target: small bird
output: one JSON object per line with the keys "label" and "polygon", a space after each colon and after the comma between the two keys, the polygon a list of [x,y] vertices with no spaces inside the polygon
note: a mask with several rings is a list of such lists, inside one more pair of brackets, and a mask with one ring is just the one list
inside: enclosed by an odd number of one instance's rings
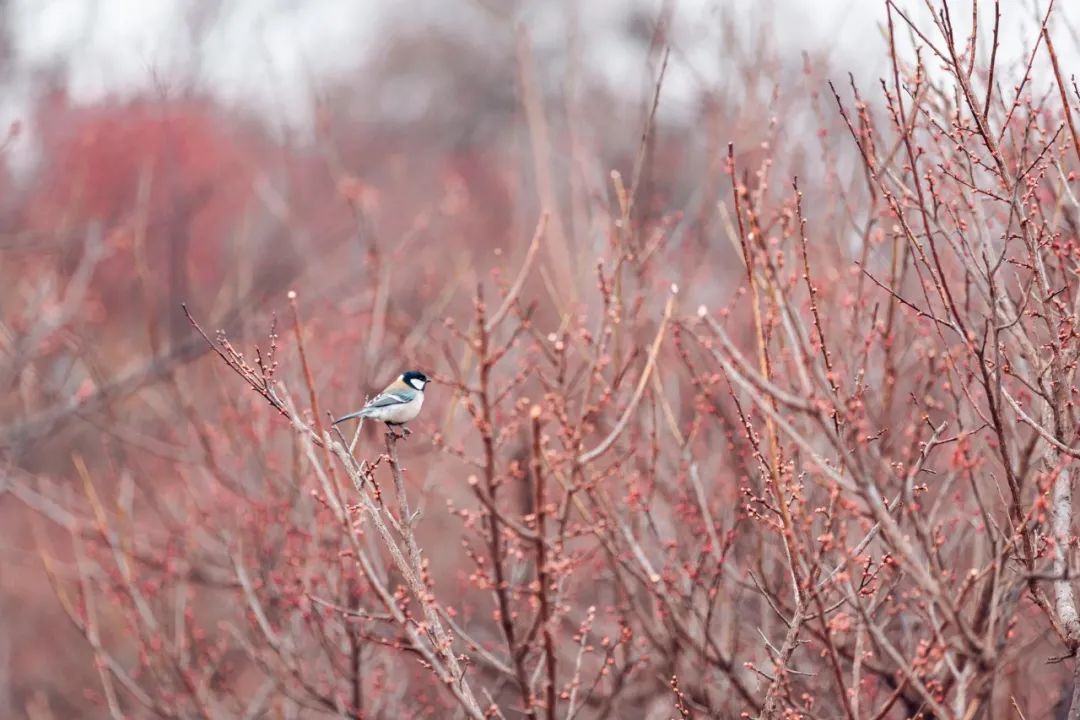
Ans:
{"label": "small bird", "polygon": [[[405,372],[381,392],[364,405],[360,410],[341,417],[333,421],[334,425],[356,418],[369,418],[386,423],[391,430],[396,426],[402,426],[416,418],[423,404],[425,387],[430,381],[426,375],[419,371],[411,370]],[[409,434],[408,429],[403,427],[404,434]]]}

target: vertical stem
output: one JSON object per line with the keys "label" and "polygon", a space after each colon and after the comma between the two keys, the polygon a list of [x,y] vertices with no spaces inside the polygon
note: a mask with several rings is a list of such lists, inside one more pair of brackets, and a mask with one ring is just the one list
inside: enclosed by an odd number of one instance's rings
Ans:
{"label": "vertical stem", "polygon": [[767,691],[760,717],[764,720],[781,716],[781,690],[785,680],[786,670],[791,657],[798,645],[798,634],[805,617],[805,609],[801,600],[799,600],[784,642],[775,663],[775,675]]}
{"label": "vertical stem", "polygon": [[556,658],[551,630],[551,609],[548,594],[550,581],[547,563],[546,532],[546,502],[541,443],[541,408],[537,405],[530,410],[533,428],[532,474],[535,485],[536,539],[538,590],[545,659],[546,675],[545,691],[546,701],[546,715],[549,720],[556,720]]}
{"label": "vertical stem", "polygon": [[[775,422],[767,415],[765,419],[769,445],[768,467],[771,487],[782,522],[783,536],[793,587],[793,594],[798,605],[802,603],[801,583],[796,554],[796,543],[793,524],[784,491],[781,485],[782,479],[779,440]],[[762,377],[771,382],[772,377],[768,346],[759,297],[757,277],[754,271],[753,257],[743,220],[739,189],[736,177],[733,144],[729,144],[728,151],[729,169],[731,173],[734,205],[751,297],[760,370]],[[778,409],[776,399],[770,395],[769,401],[775,414]]]}
{"label": "vertical stem", "polygon": [[508,585],[505,575],[503,551],[501,538],[502,524],[497,512],[497,491],[493,409],[491,405],[490,390],[491,360],[488,355],[490,340],[486,322],[482,286],[478,286],[476,300],[477,322],[477,350],[480,380],[480,391],[481,431],[484,456],[484,488],[491,505],[486,515],[489,551],[492,561],[493,578],[501,628],[505,639],[526,713],[533,720],[538,720],[524,664],[524,648],[519,648],[514,627]]}
{"label": "vertical stem", "polygon": [[1068,712],[1067,716],[1067,720],[1080,720],[1080,661],[1075,662],[1073,679],[1074,683]]}
{"label": "vertical stem", "polygon": [[1044,22],[1042,32],[1051,61],[1062,104],[1062,108],[1070,133],[1077,159],[1080,160],[1080,140],[1072,116],[1071,108],[1065,83],[1059,65],[1058,58],[1048,28]]}
{"label": "vertical stem", "polygon": [[363,718],[364,714],[363,709],[364,702],[363,697],[362,656],[363,644],[359,634],[359,629],[352,626],[349,630],[352,694],[352,712],[356,718]]}
{"label": "vertical stem", "polygon": [[[415,537],[414,528],[416,518],[411,514],[401,468],[396,449],[397,434],[389,430],[385,436],[387,454],[398,502],[401,532],[409,558],[397,561],[414,596],[422,608],[427,627],[425,631],[431,641],[435,654],[445,661],[447,670],[456,685],[455,694],[460,696],[466,709],[472,718],[485,717],[465,679],[465,671],[453,649],[453,639],[447,631],[434,605],[434,600],[426,581],[426,573],[420,549]],[[389,530],[384,526],[379,526],[380,533],[388,538]],[[394,547],[387,543],[393,553]]]}
{"label": "vertical stem", "polygon": [[322,416],[319,407],[312,374],[308,362],[303,341],[303,330],[297,303],[297,295],[294,291],[289,290],[288,297],[293,318],[294,331],[296,335],[298,350],[305,382],[309,395],[315,429],[319,440],[324,450],[326,461],[325,465],[330,478],[330,485],[338,496],[335,500],[340,508],[341,505],[340,493],[333,462],[333,455],[328,443],[324,442],[324,430]]}
{"label": "vertical stem", "polygon": [[[1075,650],[1080,644],[1080,615],[1077,610],[1073,589],[1068,574],[1068,546],[1071,535],[1072,500],[1071,474],[1068,468],[1063,468],[1058,474],[1054,482],[1052,514],[1052,527],[1055,543],[1055,553],[1053,561],[1054,586],[1056,609],[1062,625],[1066,632],[1070,650]],[[1079,713],[1080,709],[1074,708]]]}

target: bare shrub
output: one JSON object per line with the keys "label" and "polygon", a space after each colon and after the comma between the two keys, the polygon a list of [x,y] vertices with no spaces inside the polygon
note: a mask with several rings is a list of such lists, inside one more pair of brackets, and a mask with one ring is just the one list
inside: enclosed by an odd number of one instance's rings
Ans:
{"label": "bare shrub", "polygon": [[[152,363],[74,388],[47,376],[66,362],[93,379],[93,354],[70,336],[102,292],[101,266],[117,253],[91,234],[73,260],[25,261],[6,294],[5,382],[18,391],[7,401],[5,492],[19,502],[5,509],[32,537],[59,606],[89,648],[89,701],[110,716],[577,718],[737,717],[960,718],[1080,714],[1072,677],[1080,631],[1072,574],[1078,336],[1078,90],[1058,61],[1049,11],[1020,69],[995,64],[999,25],[959,35],[947,4],[925,25],[886,3],[890,73],[875,90],[824,83],[812,59],[735,143],[717,142],[726,106],[713,97],[682,136],[655,117],[670,57],[661,32],[654,39],[655,86],[621,174],[580,142],[583,119],[572,109],[551,122],[525,35],[516,46],[531,185],[522,190],[495,170],[513,154],[481,153],[440,179],[427,209],[403,215],[411,171],[388,159],[384,179],[401,197],[351,175],[329,120],[320,141],[345,245],[332,246],[265,176],[252,180],[262,221],[288,229],[297,258],[323,256],[286,275],[298,293],[266,288],[273,300],[258,308],[235,284],[231,310],[196,302],[186,318],[190,332],[153,346]],[[411,438],[364,426],[344,436],[328,423],[397,372],[416,364],[436,380]],[[500,201],[492,218],[461,176],[467,166]],[[781,114],[792,107],[817,128],[786,129]],[[571,147],[573,181],[558,180],[562,147]],[[67,429],[80,417],[106,440]],[[312,171],[309,157],[290,167],[296,178]]]}

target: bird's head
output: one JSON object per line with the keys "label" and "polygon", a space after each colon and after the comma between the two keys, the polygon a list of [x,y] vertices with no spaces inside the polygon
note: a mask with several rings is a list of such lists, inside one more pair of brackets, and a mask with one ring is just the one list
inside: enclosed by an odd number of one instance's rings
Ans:
{"label": "bird's head", "polygon": [[400,380],[404,383],[416,390],[423,391],[426,385],[430,380],[425,374],[419,371],[411,370],[402,374]]}

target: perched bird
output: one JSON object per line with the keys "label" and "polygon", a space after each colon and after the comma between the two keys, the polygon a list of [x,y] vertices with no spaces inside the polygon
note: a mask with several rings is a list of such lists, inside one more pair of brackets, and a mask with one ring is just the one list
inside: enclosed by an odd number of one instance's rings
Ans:
{"label": "perched bird", "polygon": [[[430,379],[421,372],[411,370],[404,373],[366,404],[362,409],[333,420],[334,425],[356,418],[369,418],[386,423],[391,429],[395,426],[401,426],[415,419],[420,411],[424,398],[424,388]],[[407,428],[402,429],[408,434]]]}

